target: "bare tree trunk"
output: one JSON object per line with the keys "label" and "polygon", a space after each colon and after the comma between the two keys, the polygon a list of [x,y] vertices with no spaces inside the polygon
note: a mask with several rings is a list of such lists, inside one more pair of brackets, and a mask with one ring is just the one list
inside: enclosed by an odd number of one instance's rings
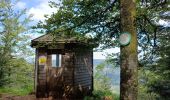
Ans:
{"label": "bare tree trunk", "polygon": [[121,46],[120,50],[121,52],[121,57],[120,55],[121,63],[121,81],[120,100],[137,100],[137,89],[138,81],[137,76],[138,72],[137,67],[138,66],[137,59],[137,36],[135,23],[136,11],[136,0],[120,0],[121,14],[121,31],[124,32],[129,32],[131,35],[132,36],[130,44],[126,46]]}

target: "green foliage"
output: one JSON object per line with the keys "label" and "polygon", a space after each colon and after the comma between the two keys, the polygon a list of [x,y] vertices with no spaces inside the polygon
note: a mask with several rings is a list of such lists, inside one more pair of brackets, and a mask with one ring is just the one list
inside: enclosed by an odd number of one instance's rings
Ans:
{"label": "green foliage", "polygon": [[[58,36],[58,35],[65,36],[65,35],[70,36],[75,35],[74,33],[78,33],[77,35],[81,36],[83,38],[88,35],[90,37],[92,37],[93,42],[98,43],[100,42],[102,44],[112,44],[111,41],[112,36],[120,31],[118,30],[119,26],[119,13],[117,8],[118,6],[118,2],[112,2],[104,0],[93,0],[95,1],[87,0],[82,0],[84,1],[78,0],[61,0],[61,3],[59,7],[55,2],[51,2],[50,5],[52,7],[58,7],[59,9],[56,13],[52,14],[45,22],[46,23],[40,23],[38,24],[38,28],[42,28],[48,31],[47,32],[47,33],[51,33]],[[100,39],[104,41],[101,42]]]}
{"label": "green foliage", "polygon": [[[50,2],[50,7],[58,8],[59,10],[51,15],[52,16],[46,16],[48,20],[45,20],[45,23],[40,22],[37,26],[36,28],[42,28],[46,30],[48,34],[49,33],[59,36],[73,36],[78,35],[82,37],[89,35],[93,40],[95,42],[102,44],[101,48],[109,48],[114,46],[118,46],[118,44],[117,39],[120,33],[120,4],[119,0],[61,0],[60,3]],[[137,19],[136,17],[137,25],[136,23],[138,34],[139,32],[138,37],[141,41],[148,41],[149,46],[153,46],[152,44],[156,45],[151,41],[155,40],[155,34],[157,34],[157,31],[160,31],[161,27],[159,24],[157,24],[160,19],[162,19],[160,13],[164,13],[164,12],[168,11],[168,6],[169,2],[166,0],[162,1],[156,0],[138,0],[137,5]],[[140,46],[144,49],[145,44],[141,42],[139,42]]]}
{"label": "green foliage", "polygon": [[32,85],[28,85],[30,86],[25,88],[17,87],[0,87],[0,94],[6,94],[17,95],[22,96],[27,95],[32,92],[33,88],[33,86]]}
{"label": "green foliage", "polygon": [[[113,93],[112,87],[111,80],[108,76],[107,74],[110,73],[110,72],[113,67],[107,65],[110,63],[106,61],[100,64],[95,67],[94,84],[94,88],[93,95],[90,97],[85,97],[84,100],[103,100],[104,98],[108,98],[110,100],[119,100],[119,94],[117,93]],[[108,68],[108,67],[111,67],[109,71]]]}
{"label": "green foliage", "polygon": [[138,74],[139,78],[138,76],[139,81],[138,90],[138,100],[156,100],[160,98],[159,94],[158,94],[154,91],[150,92],[152,91],[149,91],[149,84],[154,84],[155,82],[155,80],[157,80],[163,77],[161,77],[161,76],[149,70],[148,70],[141,68],[139,71],[139,76]]}
{"label": "green foliage", "polygon": [[94,88],[95,90],[106,91],[111,91],[111,79],[107,76],[108,72],[108,70],[106,68],[107,66],[105,62],[100,64],[95,68],[96,70],[94,77],[95,77],[94,80]]}
{"label": "green foliage", "polygon": [[26,11],[25,9],[23,10],[16,11],[14,5],[11,1],[12,0],[0,0],[0,92],[3,93],[12,93],[20,95],[25,94],[31,91],[33,86],[33,77],[32,79],[33,73],[33,66],[27,62],[24,58],[28,57],[28,55],[31,55],[31,51],[28,48],[29,43],[28,40],[29,37],[25,34],[26,32],[29,28],[28,24],[30,21],[30,17],[25,17],[25,13]]}
{"label": "green foliage", "polygon": [[0,94],[2,93],[6,93],[16,95],[26,95],[32,92],[33,92],[33,65],[32,65],[27,62],[22,58],[18,59],[12,59],[12,64],[14,65],[10,67],[11,70],[8,76],[8,83],[4,83],[6,84],[4,86],[0,88]]}
{"label": "green foliage", "polygon": [[[142,100],[146,98],[150,98],[152,100],[166,100],[170,99],[168,90],[170,89],[170,84],[169,80],[170,80],[168,72],[169,73],[170,72],[169,67],[170,64],[167,62],[170,62],[170,61],[169,57],[170,53],[168,53],[170,49],[169,44],[169,27],[164,27],[155,22],[157,22],[161,19],[165,21],[167,21],[167,19],[162,19],[162,14],[168,11],[169,8],[167,6],[169,5],[169,1],[153,1],[149,3],[148,2],[150,1],[143,1],[143,4],[138,4],[138,16],[137,21],[139,33],[138,36],[139,41],[139,46],[141,47],[139,56],[140,62],[139,60],[140,65],[144,68],[140,68],[139,75],[139,96],[138,98]],[[140,6],[143,5],[142,7]]]}
{"label": "green foliage", "polygon": [[[150,54],[150,51],[147,51],[145,57],[147,58],[148,56],[153,57],[155,57],[151,60],[152,62],[145,61],[148,59],[142,60],[140,61],[143,63],[143,67],[140,71],[142,72],[139,79],[143,81],[144,82],[139,82],[141,86],[144,90],[145,91],[140,91],[148,95],[152,94],[152,96],[155,95],[155,98],[168,100],[170,97],[169,98],[170,91],[169,93],[170,87],[170,74],[169,76],[170,71],[169,67],[170,63],[170,48],[169,41],[170,43],[169,32],[169,28],[164,28],[164,30],[163,31],[162,29],[157,38],[158,45],[156,49],[155,50],[154,55]],[[148,50],[151,48],[147,47]]]}
{"label": "green foliage", "polygon": [[170,43],[169,33],[167,30],[166,32],[162,32],[163,36],[160,36],[159,38],[160,44],[159,46],[160,48],[158,53],[157,51],[157,55],[158,57],[154,64],[153,64],[150,66],[151,70],[152,71],[157,74],[161,76],[161,78],[155,79],[155,82],[150,84],[149,87],[150,85],[150,91],[154,91],[159,94],[162,98],[167,99],[169,99],[170,97],[170,91],[169,93],[170,87],[170,68],[169,70],[170,66],[170,46],[169,42]]}
{"label": "green foliage", "polygon": [[18,59],[13,59],[12,65],[13,63],[13,65],[11,69],[9,77],[11,81],[9,82],[11,83],[5,86],[13,86],[17,87],[17,86],[22,88],[26,88],[29,87],[30,84],[32,87],[33,81],[33,73],[34,75],[33,71],[34,73],[33,69],[33,65],[28,63],[29,62],[27,62],[22,58]]}
{"label": "green foliage", "polygon": [[83,99],[86,100],[103,100],[104,98],[108,98],[108,100],[119,100],[119,95],[117,94],[115,94],[110,91],[104,91],[96,90],[93,92],[93,96],[89,97],[88,96]]}

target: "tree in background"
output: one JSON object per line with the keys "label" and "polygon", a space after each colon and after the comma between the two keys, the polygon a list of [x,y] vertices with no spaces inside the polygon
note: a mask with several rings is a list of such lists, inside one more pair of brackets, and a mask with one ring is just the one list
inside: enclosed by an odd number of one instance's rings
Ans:
{"label": "tree in background", "polygon": [[[32,71],[32,67],[23,59],[26,55],[30,53],[29,49],[28,48],[29,43],[28,40],[28,36],[23,32],[25,32],[29,29],[28,24],[30,22],[30,18],[28,17],[24,17],[25,15],[26,10],[17,10],[19,11],[14,10],[15,8],[11,2],[11,0],[1,0],[0,3],[0,87],[5,86],[10,83],[13,83],[19,80],[25,79],[26,76],[30,76],[28,77],[31,78],[31,76],[27,74],[30,73]],[[13,84],[14,87],[17,84]]]}
{"label": "tree in background", "polygon": [[111,91],[111,80],[108,76],[110,70],[107,68],[109,67],[107,63],[105,62],[102,63],[96,66],[95,70],[94,74],[95,72],[94,78],[95,76],[94,81],[94,87],[96,90],[105,91]]}
{"label": "tree in background", "polygon": [[168,60],[168,52],[170,48],[168,48],[169,42],[169,37],[168,33],[170,32],[169,28],[170,26],[161,25],[161,24],[157,22],[161,19],[161,20],[169,22],[169,17],[170,15],[166,14],[169,10],[168,6],[170,3],[168,0],[158,0],[160,1],[153,0],[152,2],[144,0],[143,1],[143,3],[137,5],[142,7],[143,8],[136,10],[138,11],[138,15],[137,20],[138,27],[137,27],[139,31],[138,34],[138,39],[139,39],[138,43],[140,48],[139,53],[139,65],[140,63],[139,74],[139,100],[141,100],[145,99],[144,97],[152,99],[150,100],[159,99],[165,99],[165,100],[169,98],[167,90],[170,86],[168,81],[170,80],[167,78],[168,74],[163,74],[169,72],[167,60]]}
{"label": "tree in background", "polygon": [[165,29],[161,31],[157,37],[157,51],[155,51],[154,57],[156,58],[152,59],[155,61],[151,63],[146,63],[143,68],[139,68],[143,70],[142,74],[140,80],[142,80],[141,84],[142,84],[145,89],[146,87],[146,91],[150,93],[157,93],[155,94],[159,96],[156,96],[157,99],[161,99],[168,100],[170,98],[169,94],[170,96],[169,88],[170,90],[170,76],[169,78],[170,70],[170,62],[170,44],[169,46],[170,41],[169,31],[170,31],[168,27],[167,28],[163,28]]}
{"label": "tree in background", "polygon": [[[94,66],[94,84],[93,99],[96,100],[100,100],[104,98],[110,98],[112,100],[112,99],[117,100],[119,100],[119,74],[118,76],[114,76],[112,75],[117,75],[117,70],[119,73],[119,69],[117,69],[117,67],[115,63],[114,64],[109,61],[107,61],[111,59],[107,59],[105,60],[100,60],[100,64],[99,64],[96,66]],[[113,77],[117,78],[115,79],[111,78]],[[88,98],[87,100],[89,100]]]}

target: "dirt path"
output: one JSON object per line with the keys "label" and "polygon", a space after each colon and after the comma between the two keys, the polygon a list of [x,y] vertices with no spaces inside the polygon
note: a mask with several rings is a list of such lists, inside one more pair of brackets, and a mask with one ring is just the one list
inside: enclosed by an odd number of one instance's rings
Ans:
{"label": "dirt path", "polygon": [[19,96],[14,96],[7,94],[0,94],[0,100],[53,100],[52,98],[39,98],[37,99],[35,96],[35,95]]}
{"label": "dirt path", "polygon": [[[7,94],[0,94],[0,100],[69,100],[67,99],[53,99],[52,97],[46,98],[36,98],[35,95],[31,95],[21,96],[14,96]],[[105,97],[101,100],[112,100],[112,97]],[[77,99],[76,99],[74,100],[79,100]]]}

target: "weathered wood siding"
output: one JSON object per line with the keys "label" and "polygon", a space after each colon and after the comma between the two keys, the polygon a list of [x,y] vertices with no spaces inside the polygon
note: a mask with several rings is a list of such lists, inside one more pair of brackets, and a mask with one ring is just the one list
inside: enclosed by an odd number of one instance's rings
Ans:
{"label": "weathered wood siding", "polygon": [[85,51],[87,52],[76,52],[75,55],[75,60],[74,75],[74,85],[78,87],[79,87],[80,90],[84,88],[91,90],[92,88],[92,86],[93,82],[92,84],[93,69],[93,58],[92,53],[94,52],[90,51]]}
{"label": "weathered wood siding", "polygon": [[36,93],[37,97],[42,96],[46,96],[47,95],[46,90],[47,92],[47,86],[46,88],[47,84],[47,75],[46,70],[47,66],[45,65],[39,65],[39,64],[38,60],[41,55],[42,57],[42,55],[47,57],[47,54],[45,49],[41,48],[41,50],[39,47],[38,51],[38,55],[37,56],[39,57],[36,57],[37,62],[36,66],[37,64],[36,68],[37,66],[36,71],[37,73],[36,78],[36,83],[37,87],[36,90],[37,92]]}
{"label": "weathered wood siding", "polygon": [[35,61],[34,74],[34,90],[36,94],[37,92],[37,80],[38,82],[37,78],[37,74],[38,70],[37,72],[38,64],[38,59],[37,61],[38,57],[38,49],[36,49],[35,52],[36,56],[35,57]]}
{"label": "weathered wood siding", "polygon": [[[61,54],[61,52],[60,50],[55,50],[55,52],[50,51],[49,53],[47,48],[45,51],[45,49],[39,48],[38,50],[37,48],[36,66],[36,70],[35,68],[36,74],[36,78],[35,76],[36,83],[35,81],[36,87],[36,93],[37,97],[46,97],[51,96],[59,98],[65,97],[68,98],[75,98],[82,97],[88,93],[93,89],[93,52],[91,51],[82,52],[76,51],[65,52],[64,54],[62,51],[62,62],[61,67],[52,67],[52,54],[57,54],[57,51]],[[38,60],[39,56],[43,56],[42,55],[47,57],[47,60],[45,65],[40,65],[38,64]]]}
{"label": "weathered wood siding", "polygon": [[63,74],[64,78],[64,85],[73,85],[73,79],[74,81],[73,77],[74,71],[73,73],[74,69],[74,60],[73,56],[74,58],[74,53],[65,53],[65,55],[63,55],[63,62],[62,62],[64,66],[64,70]]}
{"label": "weathered wood siding", "polygon": [[[52,58],[51,54],[54,54],[52,53],[47,54],[47,60],[45,69],[46,69],[45,71],[47,72],[43,73],[43,71],[39,71],[38,76],[42,78],[40,78],[37,80],[41,83],[39,84],[38,88],[40,86],[42,87],[40,88],[46,88],[44,92],[49,95],[55,96],[56,97],[60,97],[64,95],[64,94],[66,95],[70,93],[72,89],[73,85],[73,81],[74,81],[73,77],[74,73],[73,70],[74,72],[74,53],[70,52],[69,52],[62,54],[62,62],[61,67],[52,67]],[[40,85],[43,81],[40,79],[46,80],[46,86],[42,85]],[[42,92],[44,91],[40,91],[38,92]],[[37,68],[40,69],[42,68]],[[69,93],[64,93],[67,92]],[[57,53],[56,51],[55,53]],[[39,67],[41,67],[40,65]]]}

